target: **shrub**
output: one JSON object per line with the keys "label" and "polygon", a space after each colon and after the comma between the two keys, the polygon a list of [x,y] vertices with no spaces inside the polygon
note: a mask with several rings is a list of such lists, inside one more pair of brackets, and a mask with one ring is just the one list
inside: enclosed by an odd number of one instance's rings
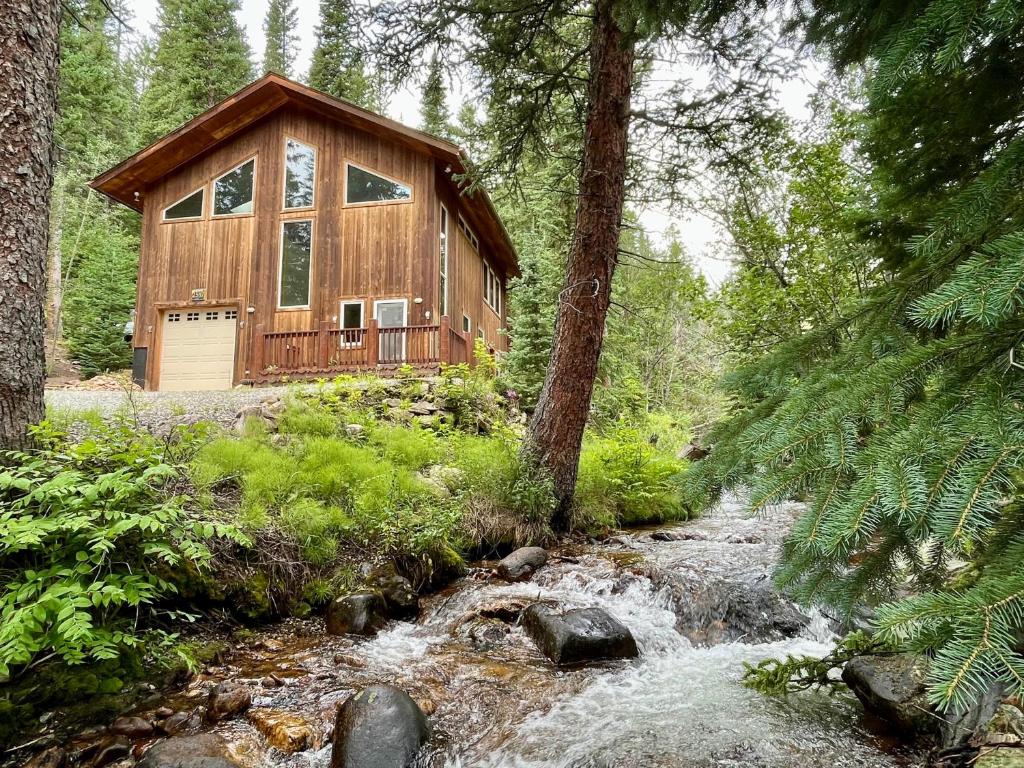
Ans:
{"label": "shrub", "polygon": [[440,460],[442,456],[442,444],[434,432],[415,425],[408,427],[381,424],[371,428],[369,441],[384,457],[402,466],[415,470],[421,469]]}
{"label": "shrub", "polygon": [[660,451],[634,429],[620,428],[607,436],[587,435],[581,457],[575,499],[575,526],[586,529],[662,522],[686,518],[681,496],[680,475],[686,464],[672,454]]}
{"label": "shrub", "polygon": [[164,444],[124,426],[102,428],[76,443],[44,421],[34,432],[39,448],[30,452],[2,454],[0,464],[10,465],[0,473],[0,674],[9,674],[10,668],[27,665],[41,655],[54,655],[69,664],[112,659],[143,644],[146,636],[137,634],[136,621],[149,622],[155,617],[157,604],[175,591],[167,570],[186,566],[205,567],[210,555],[204,541],[219,536],[245,541],[231,528],[186,512],[180,499],[169,494],[180,474]]}

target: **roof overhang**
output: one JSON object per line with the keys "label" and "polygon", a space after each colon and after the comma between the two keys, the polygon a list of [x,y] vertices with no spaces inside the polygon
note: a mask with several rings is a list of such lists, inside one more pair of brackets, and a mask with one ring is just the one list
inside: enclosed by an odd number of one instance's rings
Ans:
{"label": "roof overhang", "polygon": [[[92,188],[136,211],[143,211],[145,189],[193,159],[211,150],[284,106],[296,106],[372,134],[385,135],[395,142],[433,158],[452,175],[465,174],[467,169],[463,153],[457,145],[275,74],[269,73],[89,182]],[[518,262],[514,246],[487,193],[479,187],[474,191],[463,194],[470,220],[489,244],[497,251],[495,255],[511,276],[519,275]]]}

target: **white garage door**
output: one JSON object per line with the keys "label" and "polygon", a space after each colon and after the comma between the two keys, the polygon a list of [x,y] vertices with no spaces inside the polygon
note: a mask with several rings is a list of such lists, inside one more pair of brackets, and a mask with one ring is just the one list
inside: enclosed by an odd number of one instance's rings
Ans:
{"label": "white garage door", "polygon": [[237,309],[172,310],[164,313],[159,385],[160,391],[189,391],[230,389],[232,385],[235,351]]}

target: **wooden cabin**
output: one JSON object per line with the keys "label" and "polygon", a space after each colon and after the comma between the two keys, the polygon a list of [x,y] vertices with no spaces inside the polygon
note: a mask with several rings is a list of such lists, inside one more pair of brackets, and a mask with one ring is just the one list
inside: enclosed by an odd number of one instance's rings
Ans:
{"label": "wooden cabin", "polygon": [[91,181],[91,187],[143,215],[133,346],[135,379],[149,390],[225,389],[240,384],[349,371],[390,369],[406,364],[429,371],[444,363],[470,362],[477,337],[498,353],[506,350],[506,284],[519,271],[513,245],[485,191],[464,192],[455,178],[466,171],[465,155],[453,144],[271,73]]}

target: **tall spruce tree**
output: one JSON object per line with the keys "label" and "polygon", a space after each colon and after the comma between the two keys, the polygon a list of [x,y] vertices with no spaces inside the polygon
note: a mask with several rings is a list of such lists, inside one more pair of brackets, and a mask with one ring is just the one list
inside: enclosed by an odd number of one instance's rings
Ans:
{"label": "tall spruce tree", "polygon": [[380,106],[373,80],[366,73],[362,54],[354,42],[351,0],[320,0],[320,20],[316,32],[316,46],[314,50],[308,80],[311,87],[371,109]]}
{"label": "tall spruce tree", "polygon": [[429,133],[446,138],[450,137],[452,130],[450,123],[450,114],[446,100],[447,92],[445,87],[442,63],[440,56],[435,54],[431,60],[427,76],[423,88],[421,102],[422,128]]}
{"label": "tall spruce tree", "polygon": [[265,37],[265,46],[262,64],[264,72],[274,72],[290,78],[294,75],[293,69],[298,53],[299,36],[296,31],[298,22],[296,9],[293,4],[293,0],[270,0],[263,26]]}
{"label": "tall spruce tree", "polygon": [[[848,611],[863,602],[882,603],[877,615],[882,638],[933,654],[928,688],[933,704],[959,712],[996,680],[1019,695],[1024,689],[1024,657],[1020,641],[1024,620],[1024,499],[1024,369],[1020,369],[1024,319],[1024,91],[1007,85],[1024,80],[1024,7],[1019,3],[968,3],[957,0],[887,1],[868,5],[842,0],[817,0],[805,22],[809,37],[842,68],[866,64],[870,74],[862,145],[873,165],[874,213],[862,230],[876,268],[876,285],[832,322],[818,325],[734,377],[740,409],[715,432],[712,456],[697,466],[692,490],[712,497],[723,488],[750,481],[755,510],[795,494],[807,494],[812,502],[787,541],[779,581],[805,602],[823,601]],[[901,600],[909,580],[915,595]]]}
{"label": "tall spruce tree", "polygon": [[239,0],[159,0],[158,21],[156,25],[157,43],[149,73],[149,82],[142,96],[140,108],[141,137],[144,142],[152,141],[213,106],[251,81],[253,77],[250,49],[236,17],[240,7]]}

